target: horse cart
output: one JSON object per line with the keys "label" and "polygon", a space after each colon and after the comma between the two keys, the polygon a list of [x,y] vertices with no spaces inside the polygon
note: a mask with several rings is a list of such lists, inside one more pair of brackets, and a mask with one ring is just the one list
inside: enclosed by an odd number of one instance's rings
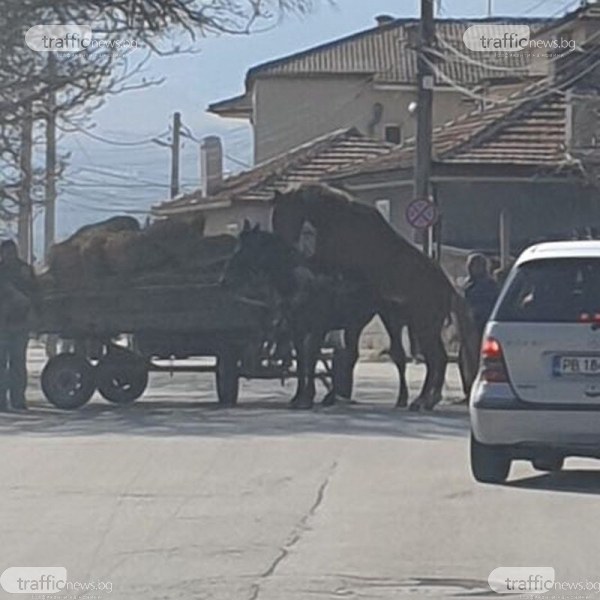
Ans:
{"label": "horse cart", "polygon": [[[39,331],[59,339],[63,349],[48,360],[41,374],[42,391],[51,403],[62,409],[75,409],[89,401],[96,390],[108,401],[118,404],[128,404],[141,397],[147,387],[149,372],[210,372],[215,374],[219,404],[232,406],[237,402],[240,377],[281,377],[284,373],[276,366],[264,364],[261,354],[265,329],[271,316],[266,303],[235,297],[217,284],[178,283],[171,285],[140,285],[64,291],[47,289],[43,295],[43,307]],[[205,361],[206,356],[217,360]]]}

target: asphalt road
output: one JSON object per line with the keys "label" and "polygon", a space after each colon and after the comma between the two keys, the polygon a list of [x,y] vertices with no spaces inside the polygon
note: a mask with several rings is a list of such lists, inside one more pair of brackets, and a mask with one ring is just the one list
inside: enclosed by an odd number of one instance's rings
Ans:
{"label": "asphalt road", "polygon": [[[224,410],[215,408],[213,381],[207,376],[156,376],[144,401],[121,410],[99,399],[74,414],[49,409],[33,386],[31,414],[0,416],[0,566],[66,566],[71,581],[111,584],[113,593],[94,591],[78,597],[138,600],[180,599],[255,600],[462,598],[493,596],[486,583],[489,572],[499,566],[553,566],[560,581],[599,580],[600,471],[593,461],[569,460],[564,474],[539,475],[526,465],[518,465],[506,486],[476,485],[468,470],[468,421],[464,407],[444,405],[431,415],[417,415],[393,409],[396,381],[390,364],[360,364],[356,403],[307,413],[290,412],[284,403],[289,390],[272,381],[244,384],[240,407]],[[449,402],[461,398],[453,368],[445,394]],[[600,598],[600,594],[546,594],[544,598]],[[415,386],[422,375],[420,367],[411,367],[411,380]]]}

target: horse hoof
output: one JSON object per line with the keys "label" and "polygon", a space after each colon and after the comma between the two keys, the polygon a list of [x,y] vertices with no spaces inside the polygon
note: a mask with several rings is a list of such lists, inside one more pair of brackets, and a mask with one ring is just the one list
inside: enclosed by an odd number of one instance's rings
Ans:
{"label": "horse hoof", "polygon": [[416,401],[415,401],[408,407],[410,412],[419,412],[421,408],[421,406],[420,402]]}
{"label": "horse hoof", "polygon": [[433,411],[433,410],[437,404],[441,401],[441,398],[435,398],[429,400],[424,403],[424,409],[429,412]]}
{"label": "horse hoof", "polygon": [[309,410],[313,408],[314,404],[313,400],[305,398],[297,398],[290,403],[290,407],[294,410]]}
{"label": "horse hoof", "polygon": [[408,405],[408,400],[403,398],[404,399],[399,399],[396,403],[396,408],[406,408]]}
{"label": "horse hoof", "polygon": [[321,403],[322,407],[329,407],[335,405],[337,401],[336,395],[332,393],[328,393],[323,399]]}

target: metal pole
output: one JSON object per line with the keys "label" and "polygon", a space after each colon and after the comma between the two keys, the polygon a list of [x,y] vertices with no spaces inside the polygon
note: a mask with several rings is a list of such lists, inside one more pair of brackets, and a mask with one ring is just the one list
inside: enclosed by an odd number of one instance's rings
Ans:
{"label": "metal pole", "polygon": [[24,106],[21,129],[20,160],[20,174],[21,178],[19,192],[18,223],[18,244],[21,256],[26,261],[30,262],[32,208],[31,203],[32,156],[32,134],[33,126],[32,103],[28,100]]}
{"label": "metal pole", "polygon": [[172,150],[171,175],[171,198],[175,198],[179,192],[179,179],[180,145],[181,117],[181,112],[175,112],[173,116],[173,127]]}
{"label": "metal pole", "polygon": [[[414,189],[415,199],[430,199],[431,150],[432,142],[432,120],[434,73],[429,61],[432,54],[428,54],[428,49],[432,47],[435,39],[434,0],[421,0],[421,14],[418,49],[418,73],[417,77],[418,87],[417,130]],[[423,250],[428,253],[429,247],[429,235],[427,231],[423,237]]]}
{"label": "metal pole", "polygon": [[511,226],[511,217],[509,209],[507,208],[501,210],[499,227],[500,247],[500,261],[502,270],[510,264]]}
{"label": "metal pole", "polygon": [[[52,89],[48,94],[46,106],[46,149],[45,182],[45,203],[44,226],[44,254],[47,262],[49,250],[55,239],[56,207],[56,114],[56,92]],[[49,82],[52,87],[53,84],[56,64],[54,55],[51,51],[48,55],[48,66]]]}

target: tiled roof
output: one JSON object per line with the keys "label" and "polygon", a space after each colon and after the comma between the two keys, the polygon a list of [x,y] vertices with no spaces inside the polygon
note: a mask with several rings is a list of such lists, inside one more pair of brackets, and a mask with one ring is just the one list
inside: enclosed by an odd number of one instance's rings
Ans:
{"label": "tiled roof", "polygon": [[[572,76],[565,73],[563,84],[558,80],[533,84],[490,106],[470,112],[434,129],[432,140],[433,147],[432,156],[434,162],[444,164],[466,164],[511,165],[547,167],[564,167],[573,164],[567,152],[567,109],[566,90],[577,83]],[[352,166],[336,174],[335,179],[361,174],[381,172],[412,167],[414,161],[415,139],[410,139],[402,146],[391,149],[388,153]],[[597,64],[600,59],[600,49],[585,55],[585,62],[588,66]],[[574,66],[582,73],[590,69],[581,62]]]}
{"label": "tiled roof", "polygon": [[[396,83],[415,84],[417,71],[417,56],[415,45],[419,24],[419,19],[394,19],[389,22],[279,59],[267,62],[250,69],[246,76],[246,91],[244,95],[209,104],[208,110],[224,116],[238,115],[251,112],[250,94],[255,78],[274,76],[288,77],[299,76],[350,75],[363,75],[372,77],[380,83]],[[436,77],[438,85],[446,86],[450,80],[460,85],[473,86],[485,80],[525,76],[532,56],[529,52],[488,53],[474,52],[467,49],[463,41],[463,34],[470,25],[485,23],[494,24],[503,23],[528,24],[534,33],[553,22],[547,19],[522,19],[499,18],[474,20],[454,19],[436,19],[436,34],[439,41],[437,51],[441,57],[435,61],[440,73]]]}
{"label": "tiled roof", "polygon": [[[433,160],[438,163],[471,164],[545,165],[557,165],[565,162],[566,120],[566,104],[564,98],[556,92],[536,102],[526,101],[517,104],[509,102],[500,103],[485,110],[473,112],[434,130],[433,139]],[[337,176],[363,173],[370,173],[410,167],[414,159],[414,143],[410,141],[405,146],[395,149],[380,157],[366,161],[361,165],[354,165]]]}
{"label": "tiled roof", "polygon": [[595,0],[581,0],[581,5],[575,10],[567,13],[560,18],[551,20],[543,27],[538,32],[538,34],[542,34],[550,29],[558,31],[566,25],[571,28],[573,22],[579,20],[585,21],[588,20],[600,20],[600,4]]}
{"label": "tiled roof", "polygon": [[227,178],[216,194],[208,198],[202,198],[200,191],[193,192],[175,200],[166,202],[154,207],[153,212],[158,215],[164,215],[201,209],[208,203],[215,203],[235,201],[270,201],[275,190],[282,190],[291,184],[322,180],[343,169],[389,152],[393,146],[385,142],[365,137],[357,129],[346,129],[329,134],[256,166],[252,169]]}
{"label": "tiled roof", "polygon": [[490,122],[486,128],[479,133],[474,133],[466,142],[451,146],[446,152],[438,151],[438,160],[448,163],[501,163],[531,165],[557,165],[565,162],[566,126],[566,102],[563,94],[553,93],[538,102],[527,102],[521,107],[517,107],[498,120]]}
{"label": "tiled roof", "polygon": [[[247,89],[256,77],[276,75],[337,74],[367,74],[382,82],[415,83],[417,70],[417,55],[414,48],[419,25],[419,19],[397,19],[389,23],[252,68],[247,75]],[[533,32],[548,24],[549,20],[533,19],[515,19],[499,18],[480,20],[441,19],[436,21],[436,34],[440,42],[439,51],[449,56],[438,64],[442,74],[460,84],[472,84],[508,73],[494,67],[510,68],[513,76],[523,74],[531,59],[530,52],[490,53],[472,52],[464,46],[463,35],[467,28],[476,23],[508,23],[529,24]],[[446,43],[474,60],[470,61],[458,60],[443,48]],[[438,84],[444,85],[445,79],[439,78]]]}

